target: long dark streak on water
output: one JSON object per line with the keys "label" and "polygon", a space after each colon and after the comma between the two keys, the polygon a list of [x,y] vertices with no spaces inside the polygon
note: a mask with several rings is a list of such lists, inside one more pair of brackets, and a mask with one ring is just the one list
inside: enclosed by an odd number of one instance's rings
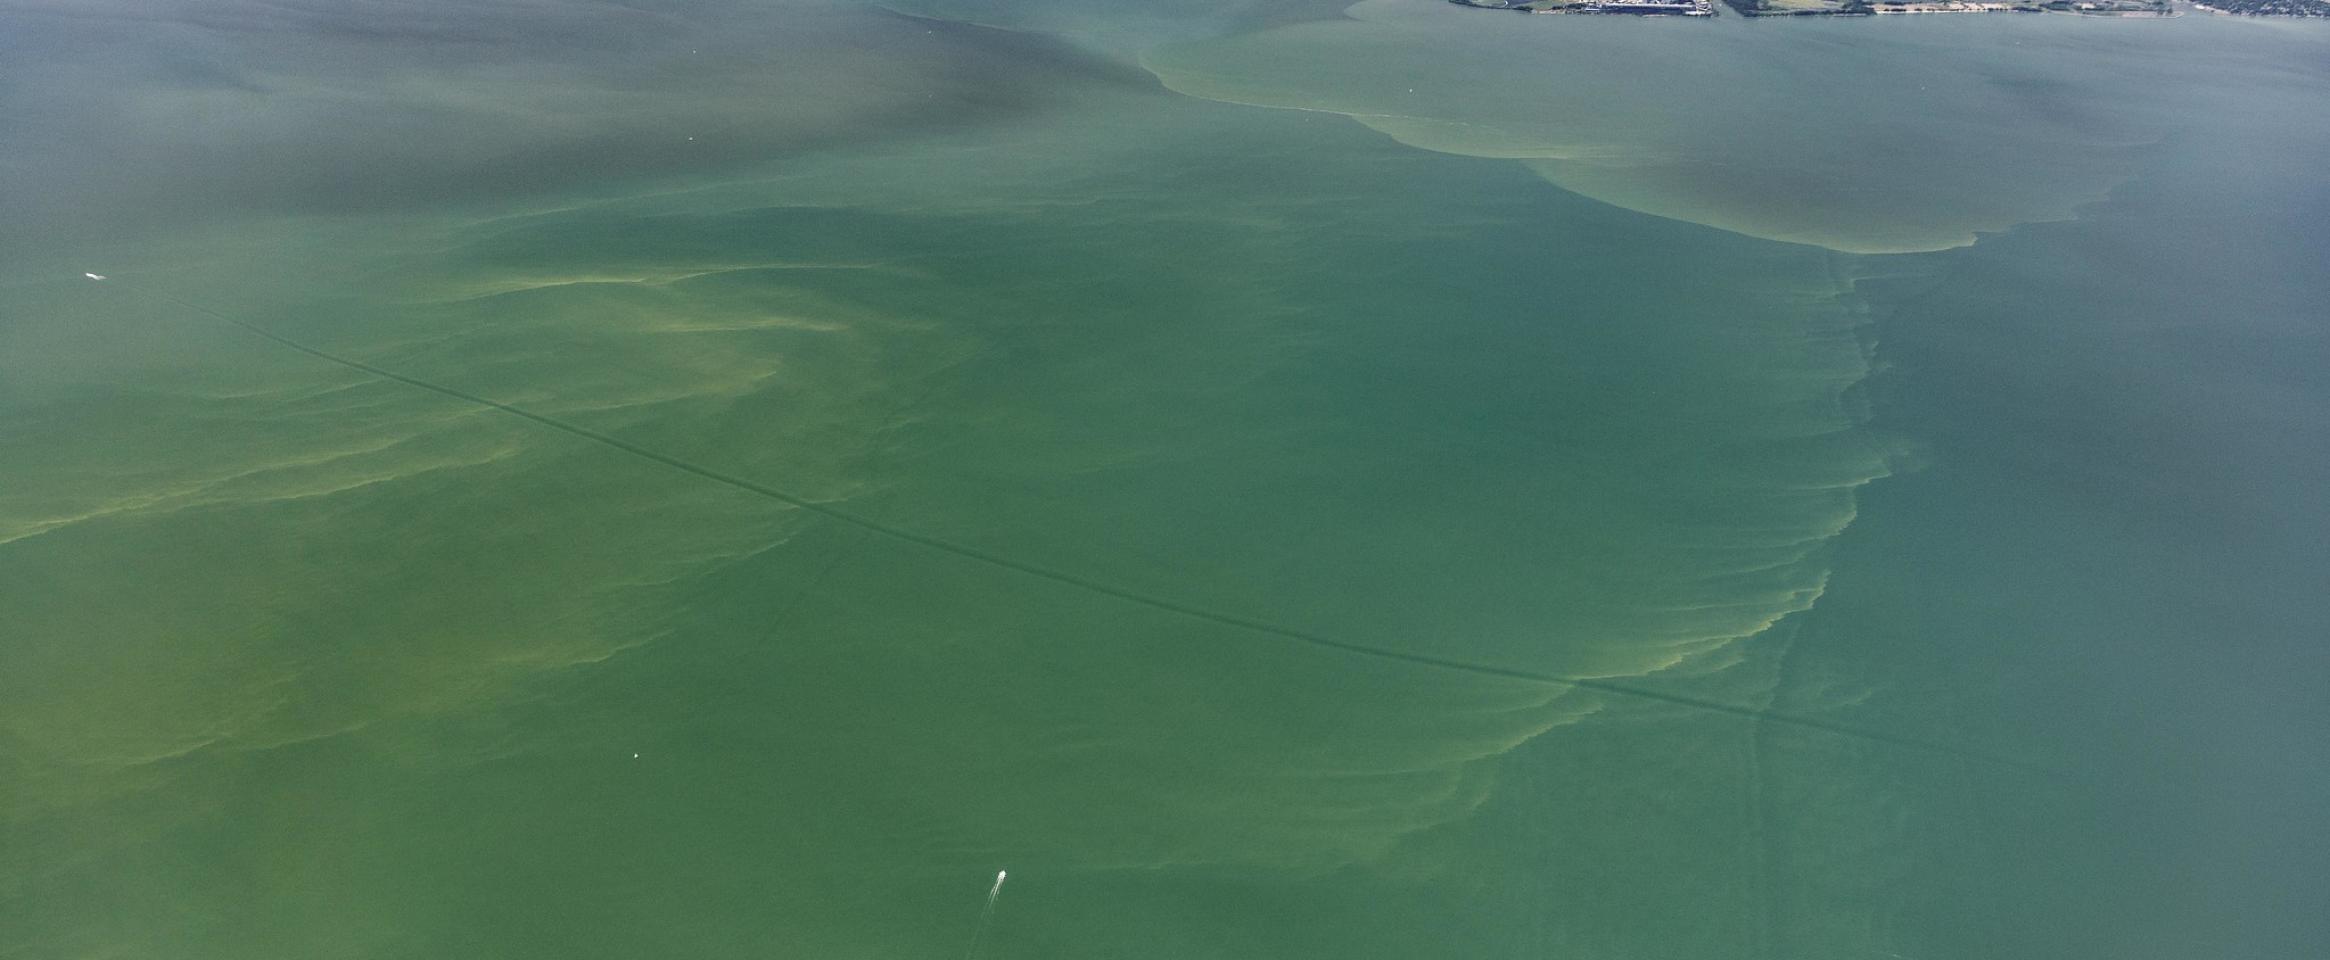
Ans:
{"label": "long dark streak on water", "polygon": [[975,547],[897,527],[744,478],[681,459],[612,435],[514,405],[326,351],[248,321],[175,297],[163,295],[160,300],[237,328],[303,354],[367,374],[498,411],[659,464],[889,538],[1154,609],[1362,657],[1477,675],[1580,689],[1823,732],[1842,737],[2047,774],[2056,772],[2029,762],[1948,743],[1872,730],[1820,719],[1632,686],[1595,678],[1561,675],[1368,646],[1234,614],[1223,613],[1033,564]]}

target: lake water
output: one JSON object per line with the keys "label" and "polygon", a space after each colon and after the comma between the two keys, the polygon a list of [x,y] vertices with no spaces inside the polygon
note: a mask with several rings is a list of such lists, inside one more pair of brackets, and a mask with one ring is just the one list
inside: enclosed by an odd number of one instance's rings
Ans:
{"label": "lake water", "polygon": [[143,4],[0,3],[0,955],[32,958],[722,957],[2305,958],[2330,953],[2330,649],[2330,177],[2330,25],[2226,18],[1894,17],[1820,22],[1507,16],[1429,1],[689,2],[658,11],[582,2]]}

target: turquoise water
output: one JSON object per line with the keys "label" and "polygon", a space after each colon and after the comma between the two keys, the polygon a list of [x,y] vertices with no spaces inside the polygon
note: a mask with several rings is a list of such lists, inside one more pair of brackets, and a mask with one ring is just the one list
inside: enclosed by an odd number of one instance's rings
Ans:
{"label": "turquoise water", "polygon": [[2318,901],[2330,838],[2323,808],[2324,434],[2330,31],[2299,23],[2007,16],[1768,24],[1499,16],[1433,3],[930,3],[895,10],[840,2],[705,3],[659,12],[566,3],[348,10],[334,4],[6,7],[0,247],[0,948],[22,957],[854,956],[2303,957],[2330,947]]}

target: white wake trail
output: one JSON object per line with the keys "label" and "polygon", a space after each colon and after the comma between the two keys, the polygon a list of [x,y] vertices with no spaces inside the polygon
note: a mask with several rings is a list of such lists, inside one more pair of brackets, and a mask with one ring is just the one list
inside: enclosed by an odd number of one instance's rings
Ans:
{"label": "white wake trail", "polygon": [[974,960],[981,940],[989,924],[1002,888],[1007,878],[1007,871],[999,870],[982,911],[964,960]]}

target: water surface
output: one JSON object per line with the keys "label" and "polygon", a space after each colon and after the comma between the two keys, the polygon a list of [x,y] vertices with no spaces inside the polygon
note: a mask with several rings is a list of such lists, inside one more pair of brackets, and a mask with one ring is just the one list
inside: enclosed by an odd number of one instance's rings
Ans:
{"label": "water surface", "polygon": [[1499,16],[1432,3],[987,6],[935,0],[896,10],[844,3],[419,7],[390,16],[326,5],[9,5],[0,380],[0,758],[6,778],[0,945],[27,956],[943,956],[968,951],[994,871],[1010,869],[980,956],[2288,957],[2330,944],[2309,900],[2324,862],[2322,656],[2324,318],[2328,34],[2303,24],[2019,17],[1745,24]]}

